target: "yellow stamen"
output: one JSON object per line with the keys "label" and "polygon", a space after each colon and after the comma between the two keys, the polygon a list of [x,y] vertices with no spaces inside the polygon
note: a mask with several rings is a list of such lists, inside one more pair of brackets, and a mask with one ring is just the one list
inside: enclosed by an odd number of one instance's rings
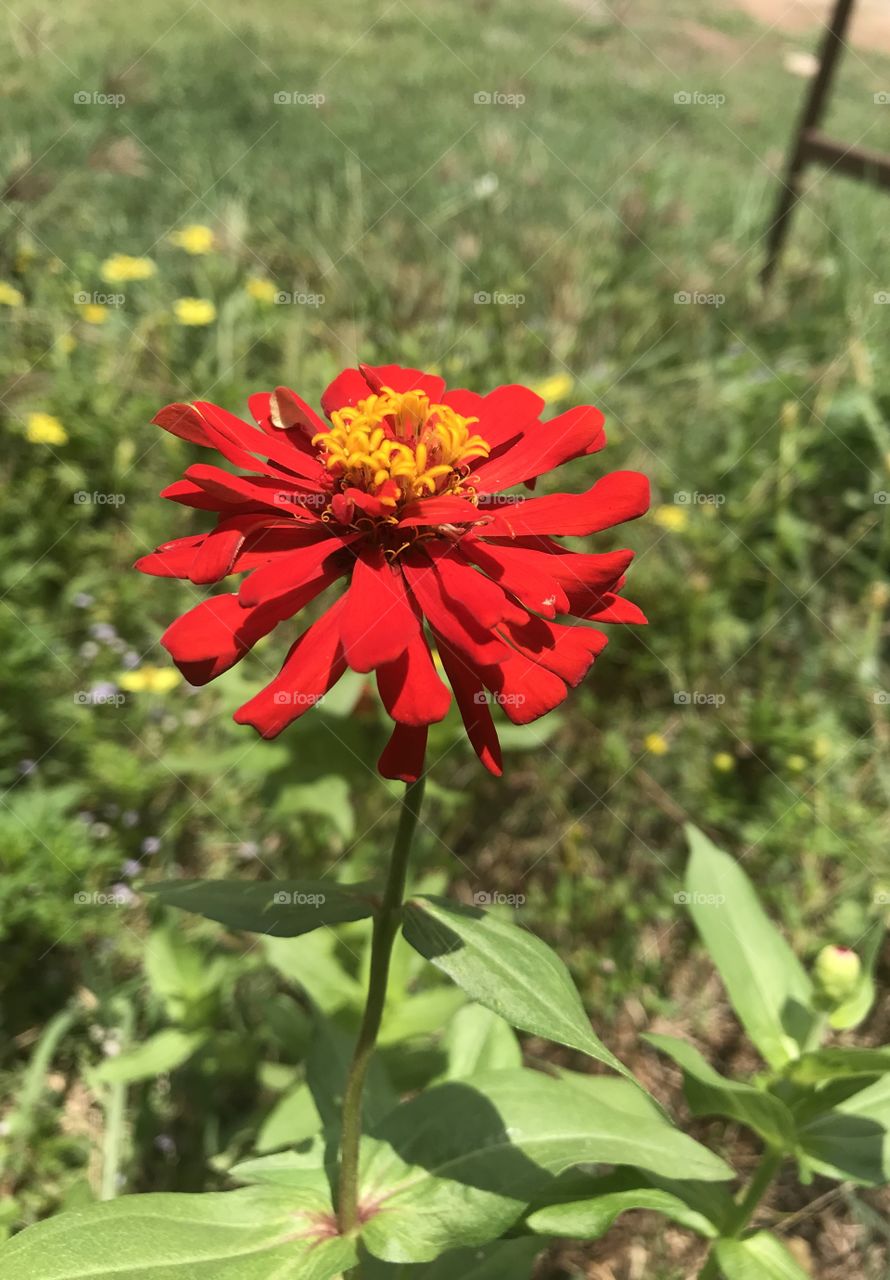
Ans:
{"label": "yellow stamen", "polygon": [[355,487],[380,498],[389,508],[424,496],[464,493],[473,496],[465,481],[472,464],[490,455],[490,445],[470,429],[479,419],[462,417],[447,405],[431,404],[428,396],[419,389],[399,394],[384,386],[379,393],[332,413],[330,430],[317,434],[311,442],[322,450],[326,467],[345,487]]}

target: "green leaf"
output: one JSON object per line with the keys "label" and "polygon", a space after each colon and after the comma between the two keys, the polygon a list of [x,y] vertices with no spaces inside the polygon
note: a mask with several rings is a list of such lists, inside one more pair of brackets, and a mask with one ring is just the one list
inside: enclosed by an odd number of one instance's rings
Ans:
{"label": "green leaf", "polygon": [[460,1079],[484,1072],[505,1069],[519,1069],[522,1065],[522,1054],[517,1038],[507,1022],[479,1004],[471,1003],[458,1010],[445,1035],[444,1044],[448,1059],[445,1079]]}
{"label": "green leaf", "polygon": [[890,1180],[890,1073],[846,1098],[830,1109],[804,1123],[800,1130],[800,1143],[813,1168],[829,1176],[846,1180],[850,1179],[865,1185],[880,1185]]}
{"label": "green leaf", "polygon": [[238,880],[173,880],[145,886],[145,892],[153,893],[165,905],[186,910],[216,921],[230,928],[280,937],[294,937],[324,926],[365,919],[374,913],[374,888],[369,884],[346,886],[329,881],[277,880],[257,882]]}
{"label": "green leaf", "polygon": [[366,1280],[461,1280],[530,1280],[534,1260],[541,1251],[542,1242],[528,1238],[518,1238],[506,1241],[500,1241],[479,1248],[450,1251],[433,1262],[401,1266],[384,1263],[370,1256],[363,1264],[362,1273]]}
{"label": "green leaf", "polygon": [[405,904],[403,932],[412,946],[463,989],[470,997],[521,1030],[538,1035],[579,1050],[629,1076],[627,1070],[593,1033],[580,997],[562,960],[546,945],[529,932],[477,909],[459,906],[439,897],[423,896]]}
{"label": "green leaf", "polygon": [[317,778],[308,783],[293,783],[282,787],[277,794],[273,811],[275,819],[284,821],[296,815],[308,814],[327,819],[345,842],[351,839],[355,829],[355,816],[351,801],[350,786],[343,777],[333,774]]}
{"label": "green leaf", "polygon": [[364,1006],[365,990],[346,969],[338,952],[338,939],[329,929],[293,938],[267,938],[264,945],[269,961],[282,975],[302,988],[315,1006],[324,1013],[330,1015],[343,1008],[359,1010]]}
{"label": "green leaf", "polygon": [[669,1124],[658,1108],[633,1085],[615,1077],[574,1077],[555,1079],[529,1070],[488,1073],[469,1080],[438,1085],[397,1108],[378,1126],[363,1155],[360,1183],[362,1201],[369,1206],[385,1203],[385,1211],[368,1216],[363,1232],[364,1243],[374,1255],[393,1263],[429,1261],[451,1247],[483,1245],[503,1233],[535,1198],[544,1195],[557,1173],[584,1162],[634,1165],[668,1176],[680,1169],[690,1178],[724,1180],[734,1176],[727,1165]]}
{"label": "green leaf", "polygon": [[682,1069],[684,1077],[684,1093],[691,1112],[695,1116],[721,1115],[740,1122],[761,1135],[770,1144],[791,1152],[796,1145],[794,1120],[790,1112],[780,1099],[751,1085],[726,1079],[711,1067],[695,1047],[682,1039],[650,1033],[643,1038],[671,1058]]}
{"label": "green leaf", "polygon": [[870,973],[864,970],[855,993],[843,1004],[830,1013],[828,1019],[830,1026],[836,1030],[845,1030],[855,1027],[865,1020],[873,1005],[876,994],[875,983]]}
{"label": "green leaf", "polygon": [[186,1032],[173,1027],[162,1031],[151,1037],[137,1047],[106,1060],[96,1069],[95,1076],[102,1083],[128,1083],[155,1078],[173,1070],[183,1064],[207,1040],[207,1032]]}
{"label": "green leaf", "polygon": [[748,1033],[769,1064],[778,1069],[797,1056],[817,1019],[812,1007],[812,983],[781,934],[766,915],[747,876],[733,858],[717,848],[703,833],[690,825],[686,829],[691,851],[684,895],[697,928],[723,980],[730,999]]}
{"label": "green leaf", "polygon": [[833,1080],[882,1075],[890,1071],[890,1047],[868,1048],[838,1046],[824,1048],[806,1053],[788,1067],[785,1074],[795,1083],[801,1085],[819,1084]]}
{"label": "green leaf", "polygon": [[708,1219],[688,1206],[679,1198],[667,1192],[651,1187],[640,1187],[636,1189],[596,1195],[581,1200],[548,1206],[529,1215],[525,1225],[536,1234],[583,1240],[594,1240],[600,1238],[621,1214],[629,1210],[643,1209],[657,1212],[701,1235],[712,1238],[717,1235],[716,1228]]}
{"label": "green leaf", "polygon": [[715,1251],[720,1267],[727,1280],[809,1280],[808,1273],[803,1270],[780,1240],[769,1232],[761,1231],[742,1240],[727,1239],[716,1242]]}
{"label": "green leaf", "polygon": [[379,1044],[383,1047],[402,1043],[407,1040],[432,1036],[451,1020],[455,1013],[466,1001],[464,993],[449,986],[442,985],[406,997],[390,1006],[385,1013],[379,1036]]}
{"label": "green leaf", "polygon": [[[347,1077],[355,1049],[355,1034],[344,1030],[328,1019],[319,1016],[315,1019],[313,1040],[306,1062],[307,1082],[324,1127],[329,1136],[339,1130]],[[368,1127],[391,1111],[398,1104],[398,1097],[390,1081],[380,1055],[375,1054],[369,1063],[362,1100],[363,1127]]]}
{"label": "green leaf", "polygon": [[0,1272],[6,1280],[279,1280],[286,1276],[299,1276],[301,1280],[333,1280],[355,1262],[356,1252],[352,1242],[324,1236],[321,1222],[332,1210],[319,1174],[317,1187],[286,1191],[262,1186],[221,1193],[128,1196],[81,1210],[65,1213],[27,1228],[0,1249]]}
{"label": "green leaf", "polygon": [[322,1123],[307,1083],[301,1083],[284,1095],[266,1116],[256,1140],[255,1148],[258,1153],[265,1153],[309,1139],[320,1131]]}

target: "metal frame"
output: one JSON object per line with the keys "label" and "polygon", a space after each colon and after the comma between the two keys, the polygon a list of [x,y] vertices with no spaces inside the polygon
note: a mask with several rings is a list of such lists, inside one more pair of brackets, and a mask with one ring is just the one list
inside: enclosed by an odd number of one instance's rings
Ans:
{"label": "metal frame", "polygon": [[810,163],[818,163],[855,178],[872,182],[890,190],[890,155],[840,142],[824,134],[819,128],[839,57],[843,47],[855,0],[837,0],[820,50],[818,71],[812,83],[797,126],[774,216],[769,228],[766,260],[761,275],[764,286],[768,284],[774,272],[790,227],[790,218],[800,197],[800,182],[805,167]]}

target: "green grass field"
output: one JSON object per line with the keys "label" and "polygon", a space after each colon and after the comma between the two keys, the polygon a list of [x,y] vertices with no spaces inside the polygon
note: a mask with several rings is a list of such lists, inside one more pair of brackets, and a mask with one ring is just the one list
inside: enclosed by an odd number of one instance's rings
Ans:
{"label": "green grass field", "polygon": [[[783,54],[802,42],[700,3],[603,5],[455,0],[147,4],[132,10],[78,2],[7,7],[3,81],[0,404],[5,428],[0,617],[2,724],[0,830],[4,1129],[0,1213],[9,1229],[98,1191],[102,1168],[127,1189],[215,1187],[282,1091],[300,1034],[259,951],[242,979],[231,972],[237,944],[212,926],[188,926],[196,955],[217,955],[213,983],[194,972],[184,1034],[213,1025],[213,1044],[163,1082],[134,1086],[115,1112],[97,1068],[104,1055],[176,1021],[163,971],[177,949],[147,902],[103,903],[127,886],[176,874],[367,874],[389,841],[395,792],[371,768],[385,737],[380,716],[358,682],[271,746],[231,723],[231,712],[285,652],[280,636],[208,690],[172,687],[159,633],[193,599],[194,588],[131,573],[131,562],[161,541],[201,528],[200,516],[156,498],[192,459],[188,447],[147,424],[164,402],[205,397],[241,413],[248,392],[286,382],[312,403],[339,368],[361,361],[417,364],[479,391],[510,381],[547,385],[553,411],[583,401],[605,409],[610,448],[565,474],[579,491],[604,469],[640,468],[653,478],[654,513],[610,543],[638,551],[629,590],[651,619],[646,631],[617,630],[597,672],[542,729],[512,732],[505,780],[486,778],[450,720],[436,732],[423,868],[461,894],[520,894],[522,919],[561,949],[606,1040],[640,1053],[629,1030],[661,1013],[723,1052],[725,1028],[688,972],[695,945],[677,895],[684,858],[681,822],[690,818],[739,855],[804,957],[830,939],[855,944],[872,928],[887,867],[890,679],[882,662],[890,603],[890,305],[887,198],[857,183],[815,171],[780,274],[767,298],[756,282],[778,169],[805,82],[783,69]],[[890,148],[890,60],[861,49],[845,61],[828,124],[849,141]],[[153,261],[151,277],[114,285],[101,265],[117,253]],[[169,238],[193,223],[213,229],[214,251],[194,256]],[[211,324],[178,324],[176,300],[212,301]],[[652,1276],[682,1276],[682,1264],[656,1255]],[[39,413],[62,426],[41,444]],[[67,1009],[55,1047],[44,1032]],[[869,1034],[886,1039],[886,1004]],[[862,1277],[880,1269],[863,1244]]]}

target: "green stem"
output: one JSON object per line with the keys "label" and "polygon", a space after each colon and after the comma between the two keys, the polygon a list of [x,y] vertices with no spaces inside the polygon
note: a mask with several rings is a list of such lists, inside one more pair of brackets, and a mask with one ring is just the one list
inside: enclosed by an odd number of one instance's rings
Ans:
{"label": "green stem", "polygon": [[392,949],[398,931],[405,887],[408,861],[423,796],[424,778],[407,786],[403,797],[400,819],[391,857],[387,880],[380,907],[374,919],[368,990],[365,1008],[345,1088],[342,1115],[337,1203],[339,1229],[343,1236],[354,1232],[359,1222],[358,1188],[363,1093],[368,1067],[376,1044],[384,1009]]}
{"label": "green stem", "polygon": [[[767,1149],[743,1194],[735,1206],[721,1234],[722,1238],[736,1239],[740,1237],[747,1226],[766,1192],[772,1183],[784,1157],[783,1152]],[[716,1257],[712,1252],[698,1280],[712,1280],[720,1274]]]}

